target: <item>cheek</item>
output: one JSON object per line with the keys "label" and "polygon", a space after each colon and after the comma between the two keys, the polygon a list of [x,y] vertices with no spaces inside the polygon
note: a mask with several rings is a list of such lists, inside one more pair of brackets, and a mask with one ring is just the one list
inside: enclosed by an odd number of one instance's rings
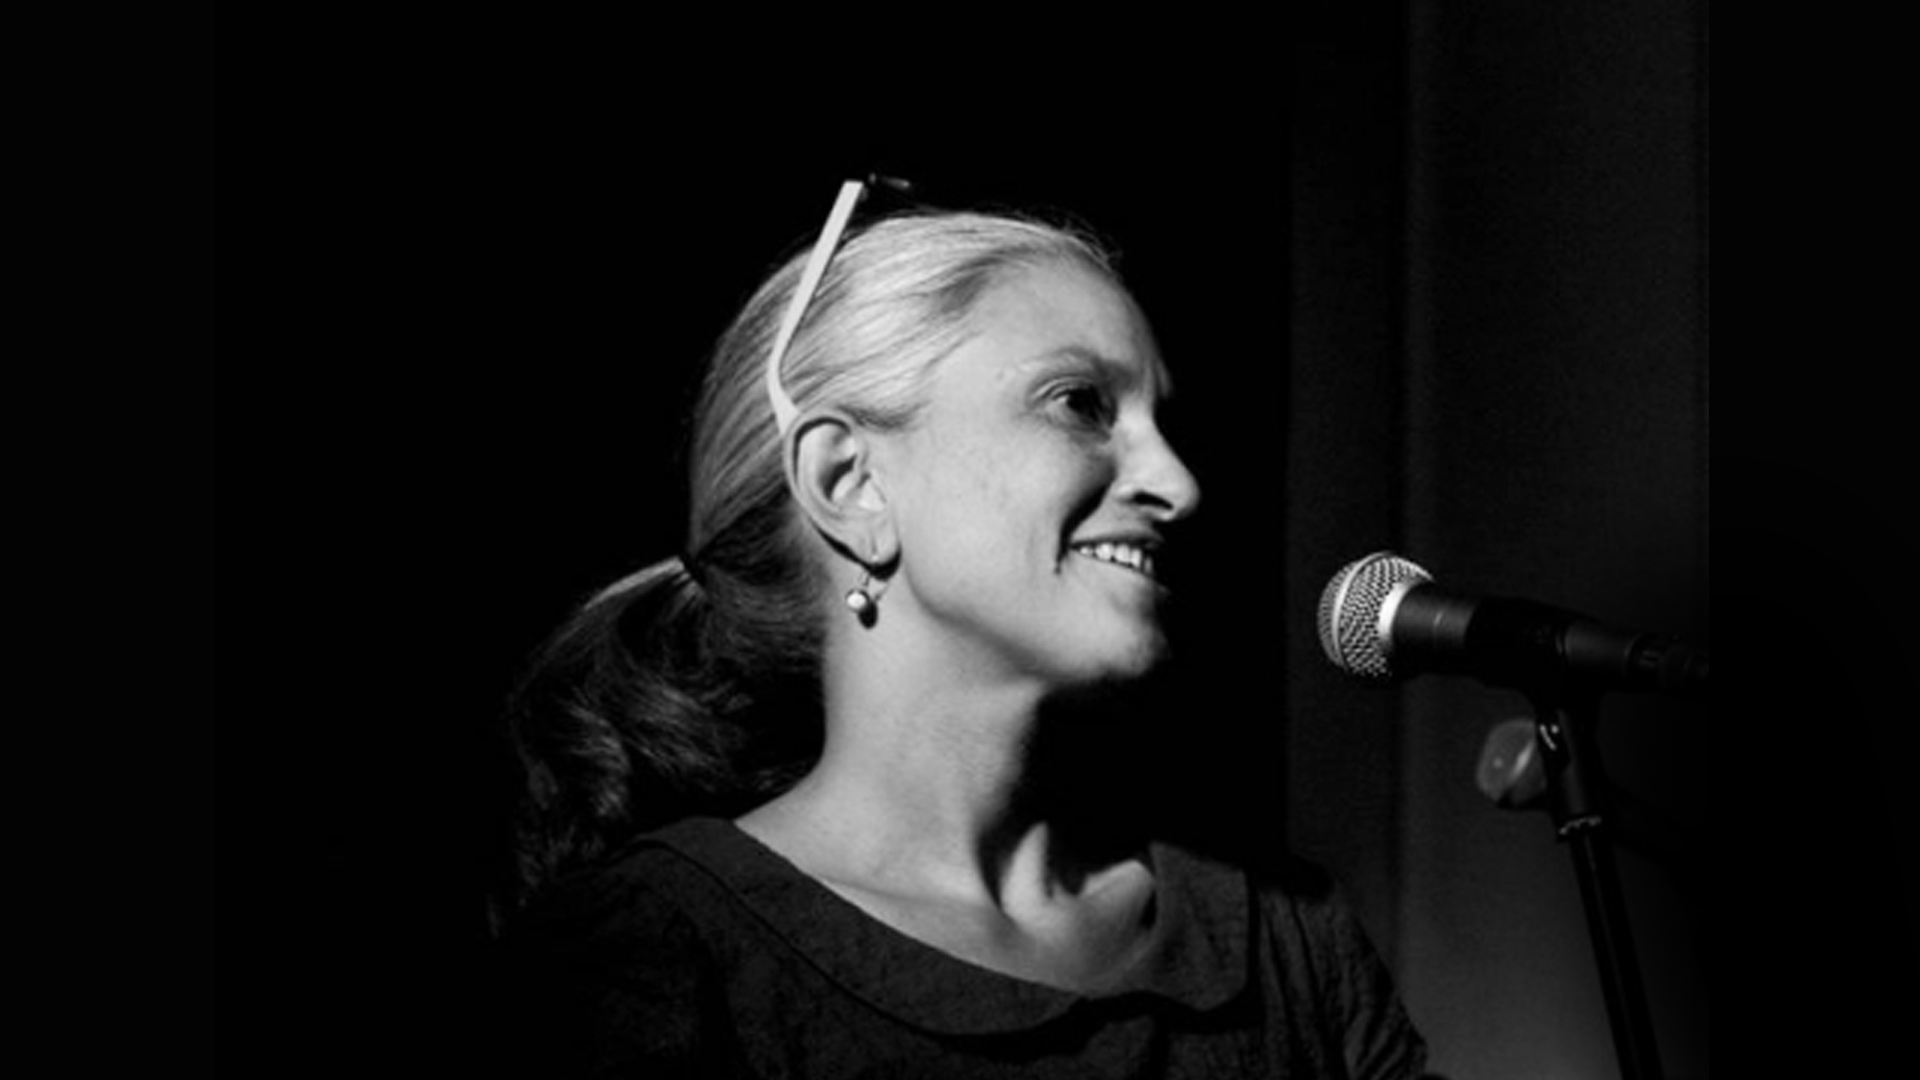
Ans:
{"label": "cheek", "polygon": [[1059,556],[1064,515],[1058,479],[1029,452],[1021,453],[1015,446],[983,444],[957,449],[946,461],[946,467],[926,474],[924,485],[918,487],[904,539],[916,549],[909,558],[953,588],[985,590],[1011,576],[1030,576],[1050,571]]}
{"label": "cheek", "polygon": [[1074,526],[1098,507],[1110,479],[1103,456],[1052,430],[1003,424],[990,430],[927,432],[902,462],[911,487],[910,505],[901,523],[903,541],[914,550],[906,557],[943,581],[941,587],[991,589],[994,583],[1012,583],[1024,589],[1057,572]]}
{"label": "cheek", "polygon": [[932,437],[922,444],[907,465],[915,480],[917,509],[923,518],[947,519],[946,527],[965,526],[985,513],[1009,503],[1018,483],[1017,457],[1009,440],[989,437],[983,434],[968,433],[960,436]]}
{"label": "cheek", "polygon": [[922,516],[922,542],[953,560],[970,561],[985,557],[1007,558],[1037,523],[1031,511],[1032,500],[1012,462],[993,454],[983,453],[967,459],[967,467],[948,471],[926,493],[932,512]]}

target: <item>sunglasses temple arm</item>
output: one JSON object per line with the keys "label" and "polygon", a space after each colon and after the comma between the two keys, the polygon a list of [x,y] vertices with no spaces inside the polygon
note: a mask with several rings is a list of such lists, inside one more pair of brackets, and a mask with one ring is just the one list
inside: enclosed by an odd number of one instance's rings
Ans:
{"label": "sunglasses temple arm", "polygon": [[866,187],[862,181],[847,181],[842,186],[829,216],[804,268],[802,276],[792,295],[768,358],[765,377],[767,392],[779,431],[784,436],[799,413],[797,408],[785,391],[780,376],[781,365],[790,342],[814,294],[844,230]]}

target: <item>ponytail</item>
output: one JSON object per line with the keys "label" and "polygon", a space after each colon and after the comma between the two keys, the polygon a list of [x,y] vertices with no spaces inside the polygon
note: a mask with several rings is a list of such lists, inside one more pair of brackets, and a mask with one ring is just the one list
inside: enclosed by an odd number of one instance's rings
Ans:
{"label": "ponytail", "polygon": [[794,714],[813,693],[794,677],[753,679],[725,656],[727,640],[736,636],[681,557],[668,558],[623,579],[589,599],[540,650],[505,712],[504,782],[513,796],[489,914],[495,931],[546,882],[615,848],[629,836],[689,814],[737,815],[790,785],[818,755],[819,725]]}

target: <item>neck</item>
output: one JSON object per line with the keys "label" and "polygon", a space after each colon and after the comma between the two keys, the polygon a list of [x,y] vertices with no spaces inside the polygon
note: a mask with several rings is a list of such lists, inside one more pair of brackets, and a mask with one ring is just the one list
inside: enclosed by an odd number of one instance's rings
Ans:
{"label": "neck", "polygon": [[741,822],[753,831],[782,838],[782,846],[812,870],[904,891],[1001,902],[1012,892],[1076,890],[1093,874],[1135,853],[1102,789],[1115,774],[1074,751],[1090,734],[1111,744],[1115,732],[1089,721],[1082,701],[1019,677],[987,678],[949,659],[917,664],[911,656],[868,655],[859,663],[828,664],[826,684],[827,737],[820,762],[793,790]]}

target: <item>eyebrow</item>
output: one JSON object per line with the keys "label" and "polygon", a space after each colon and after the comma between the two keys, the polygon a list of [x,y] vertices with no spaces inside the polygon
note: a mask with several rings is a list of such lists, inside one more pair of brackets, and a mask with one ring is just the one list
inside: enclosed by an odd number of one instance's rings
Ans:
{"label": "eyebrow", "polygon": [[[1066,363],[1076,363],[1101,370],[1117,382],[1130,386],[1142,381],[1143,375],[1140,369],[1094,349],[1074,343],[1039,352],[1022,360],[1018,368],[1023,371],[1035,368]],[[1171,375],[1163,363],[1154,361],[1147,364],[1145,376],[1158,388],[1157,400],[1164,401],[1172,396],[1173,386]]]}

